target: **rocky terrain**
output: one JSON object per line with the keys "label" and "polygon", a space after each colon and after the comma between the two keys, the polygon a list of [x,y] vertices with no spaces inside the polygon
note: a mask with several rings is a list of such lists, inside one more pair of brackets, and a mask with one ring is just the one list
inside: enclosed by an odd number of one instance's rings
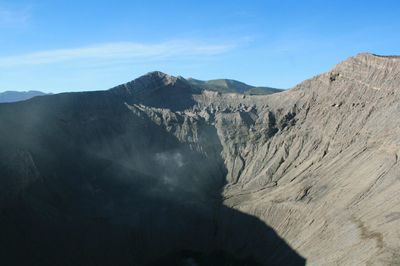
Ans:
{"label": "rocky terrain", "polygon": [[0,258],[8,264],[52,265],[61,263],[65,265],[245,265],[374,265],[398,265],[400,261],[400,168],[398,162],[400,139],[400,57],[359,54],[340,63],[330,71],[307,80],[290,90],[270,95],[254,95],[209,91],[180,77],[173,77],[160,72],[152,72],[133,81],[105,91],[61,94],[35,98],[25,102],[0,105],[0,234]]}

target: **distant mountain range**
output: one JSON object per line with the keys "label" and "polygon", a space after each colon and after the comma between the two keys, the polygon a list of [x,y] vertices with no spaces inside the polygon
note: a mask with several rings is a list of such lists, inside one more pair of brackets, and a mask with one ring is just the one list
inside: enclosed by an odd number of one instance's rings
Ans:
{"label": "distant mountain range", "polygon": [[218,79],[205,81],[189,78],[187,80],[190,84],[203,88],[201,89],[216,91],[224,93],[233,93],[231,92],[237,93],[253,95],[264,95],[271,94],[283,91],[282,89],[273,88],[269,87],[262,87],[252,86],[239,81],[228,79]]}
{"label": "distant mountain range", "polygon": [[[273,88],[269,87],[262,87],[252,86],[236,80],[226,79],[218,79],[205,81],[191,78],[188,78],[186,81],[194,87],[199,88],[205,90],[215,91],[223,93],[237,93],[251,95],[266,95],[275,93],[283,91],[282,89]],[[7,103],[23,101],[30,99],[37,96],[43,96],[48,94],[43,92],[34,90],[28,91],[10,91],[0,92],[0,103]]]}
{"label": "distant mountain range", "polygon": [[46,95],[47,94],[40,91],[35,91],[31,90],[33,91],[10,91],[0,92],[0,103],[16,102],[21,101],[27,100],[34,97]]}

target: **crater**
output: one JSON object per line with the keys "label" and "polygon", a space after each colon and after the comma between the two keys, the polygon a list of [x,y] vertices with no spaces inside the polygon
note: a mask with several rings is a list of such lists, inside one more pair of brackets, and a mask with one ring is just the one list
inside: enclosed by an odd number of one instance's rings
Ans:
{"label": "crater", "polygon": [[[42,108],[54,112],[41,115],[42,119],[31,124],[24,125],[25,134],[1,135],[0,150],[5,151],[21,146],[29,152],[40,182],[33,182],[15,195],[0,212],[0,256],[6,265],[304,265],[305,259],[298,254],[272,229],[257,218],[227,207],[223,203],[221,192],[226,183],[227,171],[221,154],[222,148],[215,128],[210,126],[199,131],[207,145],[202,151],[182,141],[145,115],[139,116],[122,104],[121,99],[109,97],[104,102],[91,95],[79,95],[79,100],[86,103],[73,110],[81,117],[86,117],[98,110],[102,110],[102,119],[87,120],[84,124],[78,119],[68,119],[70,103],[77,103],[76,95],[60,105],[59,95],[54,101],[44,102]],[[17,121],[27,121],[26,116],[37,115],[41,109],[20,108],[13,113]],[[9,132],[17,132],[18,124],[14,122],[7,125]],[[60,122],[60,118],[71,122],[67,124]],[[58,102],[57,109],[51,106]]]}

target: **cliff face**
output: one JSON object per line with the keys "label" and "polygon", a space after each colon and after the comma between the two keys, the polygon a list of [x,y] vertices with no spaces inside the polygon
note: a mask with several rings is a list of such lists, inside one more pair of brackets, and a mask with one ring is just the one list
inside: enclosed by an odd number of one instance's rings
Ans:
{"label": "cliff face", "polygon": [[[229,205],[259,217],[271,226],[312,264],[342,264],[346,265],[365,264],[388,264],[398,262],[399,250],[398,240],[400,236],[397,229],[400,225],[399,214],[399,198],[396,194],[399,188],[399,118],[400,59],[380,57],[368,54],[361,54],[338,65],[331,71],[304,82],[285,94],[274,95],[265,100],[272,108],[264,114],[262,110],[257,121],[265,127],[265,120],[274,114],[277,125],[286,125],[270,138],[259,140],[253,143],[247,142],[237,154],[242,159],[245,166],[239,176],[234,175],[237,182],[225,190],[226,202]],[[254,132],[261,132],[263,126],[259,126]],[[230,173],[235,173],[234,166]]]}
{"label": "cliff face", "polygon": [[6,265],[186,265],[191,262],[200,265],[281,265],[304,265],[304,259],[297,253],[267,225],[255,217],[223,205],[222,190],[226,183],[226,168],[221,154],[223,149],[216,127],[204,119],[193,117],[197,104],[193,96],[201,96],[202,91],[189,85],[185,80],[154,72],[132,82],[107,91],[61,94],[37,98],[24,102],[0,105],[0,183],[1,197],[0,204],[0,261]]}
{"label": "cliff face", "polygon": [[[400,197],[396,194],[400,188],[398,156],[400,147],[400,104],[400,58],[361,54],[339,64],[330,71],[303,82],[291,90],[271,95],[247,95],[206,91],[189,84],[186,80],[155,72],[105,92],[53,95],[13,105],[0,105],[0,119],[5,126],[0,129],[1,155],[18,154],[24,170],[16,170],[9,161],[3,159],[2,183],[20,176],[24,180],[3,202],[16,202],[43,220],[43,206],[59,224],[79,227],[93,223],[99,228],[111,226],[113,234],[104,236],[116,241],[118,247],[131,247],[114,257],[146,263],[153,257],[175,254],[185,249],[208,254],[220,249],[241,259],[250,257],[260,264],[302,264],[303,260],[291,247],[307,260],[310,265],[382,265],[399,263]],[[66,225],[55,218],[64,216],[76,219]],[[5,218],[18,220],[23,218],[7,211]],[[153,234],[167,234],[166,240],[154,240]],[[122,224],[124,229],[115,230],[114,226]],[[29,231],[29,227],[23,223],[19,226]],[[124,238],[127,229],[131,238]],[[139,250],[140,256],[129,249]],[[194,226],[199,220],[202,226]]]}
{"label": "cliff face", "polygon": [[[397,231],[400,225],[399,198],[396,193],[399,188],[399,167],[397,163],[399,148],[399,113],[400,57],[382,57],[369,54],[361,54],[339,64],[330,71],[306,81],[289,91],[269,96],[248,96],[207,92],[194,97],[197,103],[196,107],[182,114],[181,120],[203,121],[214,126],[223,147],[221,154],[227,169],[227,184],[224,189],[224,204],[260,218],[273,228],[312,264],[345,264],[388,263],[398,256],[399,247],[396,243],[400,236]],[[199,132],[189,123],[177,123],[171,116],[171,111],[145,108],[149,117],[160,117],[153,120],[183,141],[199,145],[199,136],[194,140],[189,137]],[[205,151],[208,144],[200,144]],[[176,130],[176,124],[184,127]],[[196,131],[188,133],[185,128]]]}

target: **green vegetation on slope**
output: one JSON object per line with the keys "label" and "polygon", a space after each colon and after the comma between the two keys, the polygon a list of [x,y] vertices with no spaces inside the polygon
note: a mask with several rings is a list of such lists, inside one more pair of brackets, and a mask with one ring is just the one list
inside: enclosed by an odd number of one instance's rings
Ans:
{"label": "green vegetation on slope", "polygon": [[279,89],[267,87],[257,87],[246,84],[235,80],[225,79],[220,79],[205,81],[189,78],[188,81],[191,85],[199,87],[205,90],[217,91],[223,93],[236,93],[256,95],[263,95],[277,93],[283,91],[282,89]]}

